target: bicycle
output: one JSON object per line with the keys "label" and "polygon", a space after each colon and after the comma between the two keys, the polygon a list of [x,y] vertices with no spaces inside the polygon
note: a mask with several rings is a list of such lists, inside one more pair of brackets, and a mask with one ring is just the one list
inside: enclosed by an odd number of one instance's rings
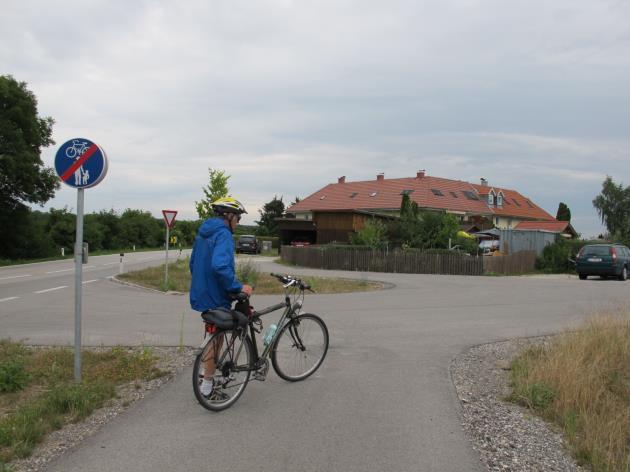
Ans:
{"label": "bicycle", "polygon": [[[301,314],[305,291],[313,291],[309,285],[296,277],[271,273],[284,285],[284,302],[256,311],[252,309],[248,316],[235,310],[219,309],[201,313],[205,323],[204,341],[199,348],[194,364],[192,377],[194,394],[201,405],[210,411],[221,411],[233,405],[243,393],[252,375],[255,380],[264,381],[269,369],[269,356],[274,370],[279,377],[290,382],[303,380],[312,375],[321,365],[328,351],[329,337],[327,326],[319,316],[308,313]],[[255,335],[263,330],[261,317],[284,307],[284,311],[277,324],[277,329],[270,335],[266,333],[263,352],[259,354]],[[205,396],[201,393],[200,386],[204,378],[204,365],[212,357],[216,368],[212,379],[214,385],[211,395]],[[246,294],[238,294],[236,301],[246,300]]]}

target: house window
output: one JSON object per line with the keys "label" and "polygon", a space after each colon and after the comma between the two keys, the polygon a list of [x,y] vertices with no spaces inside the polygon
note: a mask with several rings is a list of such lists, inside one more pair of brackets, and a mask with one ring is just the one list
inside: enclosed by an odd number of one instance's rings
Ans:
{"label": "house window", "polygon": [[434,195],[439,196],[444,196],[442,192],[438,189],[433,189],[432,187],[431,191]]}
{"label": "house window", "polygon": [[470,200],[479,200],[479,199],[475,193],[471,191],[463,191],[464,195]]}
{"label": "house window", "polygon": [[494,206],[494,197],[495,197],[494,193],[490,192],[488,195],[488,205],[492,206],[493,204]]}
{"label": "house window", "polygon": [[499,224],[499,218],[497,217],[495,217],[495,226],[498,226]]}
{"label": "house window", "polygon": [[503,194],[501,193],[499,193],[497,197],[497,206],[503,206]]}

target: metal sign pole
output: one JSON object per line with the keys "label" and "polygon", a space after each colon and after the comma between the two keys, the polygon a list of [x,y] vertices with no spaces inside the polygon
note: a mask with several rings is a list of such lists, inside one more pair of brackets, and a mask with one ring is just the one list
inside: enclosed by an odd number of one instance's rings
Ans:
{"label": "metal sign pole", "polygon": [[77,207],[76,224],[75,257],[75,342],[74,365],[74,377],[76,382],[81,382],[81,318],[82,296],[82,269],[83,247],[83,223],[84,201],[84,188],[77,188]]}
{"label": "metal sign pole", "polygon": [[165,249],[166,247],[165,262],[165,291],[169,290],[168,289],[168,262],[169,240],[169,226],[167,222],[166,227],[166,242]]}

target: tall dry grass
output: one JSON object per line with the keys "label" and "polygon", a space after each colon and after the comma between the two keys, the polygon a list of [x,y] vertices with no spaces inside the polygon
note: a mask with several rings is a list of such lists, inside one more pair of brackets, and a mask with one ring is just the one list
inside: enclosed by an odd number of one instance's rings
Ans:
{"label": "tall dry grass", "polygon": [[624,307],[614,313],[600,314],[589,319],[584,326],[574,331],[567,331],[545,345],[529,348],[512,362],[513,399],[531,408],[562,428],[577,460],[581,463],[590,464],[595,471],[630,471],[630,307]]}

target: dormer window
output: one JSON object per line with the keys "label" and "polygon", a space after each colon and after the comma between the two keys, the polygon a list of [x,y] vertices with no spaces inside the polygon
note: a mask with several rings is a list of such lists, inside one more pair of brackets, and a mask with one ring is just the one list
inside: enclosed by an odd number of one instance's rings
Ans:
{"label": "dormer window", "polygon": [[495,194],[492,192],[491,191],[488,195],[488,204],[489,206],[493,206],[495,201]]}
{"label": "dormer window", "polygon": [[499,193],[497,197],[497,206],[502,207],[503,205],[503,194],[501,193]]}

